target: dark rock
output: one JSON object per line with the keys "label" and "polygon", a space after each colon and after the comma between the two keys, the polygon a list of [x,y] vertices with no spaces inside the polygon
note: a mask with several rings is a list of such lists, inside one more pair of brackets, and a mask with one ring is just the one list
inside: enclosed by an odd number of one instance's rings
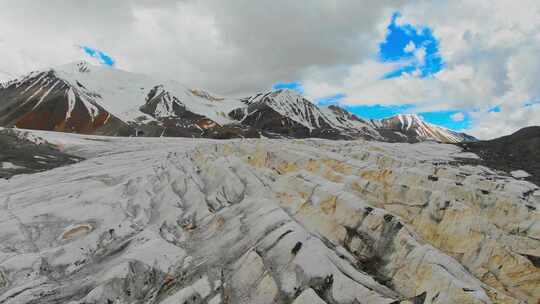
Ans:
{"label": "dark rock", "polygon": [[436,176],[430,175],[428,176],[428,180],[433,181],[437,181],[440,179]]}
{"label": "dark rock", "polygon": [[[60,151],[53,145],[45,143],[39,145],[31,141],[18,136],[12,129],[5,129],[0,131],[0,178],[9,178],[15,175],[22,174],[29,174],[49,170],[58,167],[75,163],[82,160],[82,158],[67,154]],[[3,169],[1,165],[4,162],[11,163],[17,167],[8,167]]]}
{"label": "dark rock", "polygon": [[531,175],[525,179],[540,186],[540,126],[530,126],[522,129],[510,135],[486,141],[469,142],[455,144],[467,151],[475,153],[481,157],[481,162],[476,162],[469,160],[463,160],[463,162],[471,162],[474,164],[481,164],[499,170],[509,172],[517,170],[523,170]]}
{"label": "dark rock", "polygon": [[295,255],[299,252],[302,246],[302,242],[297,242],[291,251],[292,254]]}

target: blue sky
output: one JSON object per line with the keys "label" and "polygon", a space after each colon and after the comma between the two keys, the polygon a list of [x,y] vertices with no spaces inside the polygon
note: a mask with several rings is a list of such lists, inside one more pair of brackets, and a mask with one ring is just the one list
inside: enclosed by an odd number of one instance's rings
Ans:
{"label": "blue sky", "polygon": [[295,91],[302,95],[304,94],[304,90],[300,82],[292,82],[290,83],[275,83],[271,88],[276,90],[279,89],[290,89]]}
{"label": "blue sky", "polygon": [[96,59],[101,63],[108,66],[115,66],[116,62],[116,60],[114,59],[109,55],[105,52],[92,47],[86,46],[80,46],[81,50],[88,56]]}
{"label": "blue sky", "polygon": [[347,110],[361,117],[371,119],[380,119],[385,118],[399,114],[404,113],[409,113],[415,106],[411,104],[406,104],[404,105],[391,106],[377,105],[362,105],[348,106],[344,106]]}
{"label": "blue sky", "polygon": [[[394,63],[398,68],[386,74],[380,81],[385,81],[392,78],[401,77],[406,73],[413,75],[414,77],[425,78],[429,77],[444,69],[444,61],[439,51],[439,41],[434,35],[433,30],[427,26],[421,27],[416,27],[410,24],[399,23],[400,13],[396,12],[390,18],[385,39],[379,43],[379,50],[377,56],[380,63]],[[417,113],[427,121],[455,130],[467,129],[470,125],[470,118],[465,111],[456,109],[432,112],[418,112],[413,100],[409,103],[398,105],[383,105],[379,104],[369,105],[344,105],[347,110],[361,117],[371,119],[379,119],[405,113]],[[341,93],[314,100],[319,105],[339,104],[341,100],[347,96]],[[272,89],[288,88],[303,94],[304,90],[300,82],[282,83],[273,84]],[[500,107],[496,107],[491,111],[501,111]],[[354,96],[360,99],[361,96]]]}
{"label": "blue sky", "polygon": [[[434,37],[432,29],[428,27],[417,28],[409,24],[402,24],[398,25],[397,20],[401,17],[401,13],[394,13],[387,28],[387,35],[384,41],[379,44],[379,57],[382,62],[399,62],[408,63],[384,76],[388,78],[398,77],[406,73],[418,72],[419,77],[426,77],[442,70],[444,66],[443,60],[439,52],[439,41]],[[419,52],[424,53],[424,60],[420,61],[418,56],[414,56]]]}
{"label": "blue sky", "polygon": [[[415,106],[412,104],[407,104],[396,106],[372,105],[344,106],[347,110],[363,118],[376,119],[380,119],[404,113],[415,113],[421,116],[425,121],[436,124],[448,127],[457,130],[467,129],[470,125],[470,117],[466,112],[454,110],[444,111],[422,112],[415,112]],[[462,113],[463,117],[456,115]]]}
{"label": "blue sky", "polygon": [[492,112],[497,113],[501,112],[501,108],[500,106],[496,106],[490,109],[489,110],[488,112]]}

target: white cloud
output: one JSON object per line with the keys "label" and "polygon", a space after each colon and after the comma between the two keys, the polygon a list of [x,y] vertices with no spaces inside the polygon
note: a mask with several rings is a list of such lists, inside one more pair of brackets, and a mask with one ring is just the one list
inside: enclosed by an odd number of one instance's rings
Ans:
{"label": "white cloud", "polygon": [[405,46],[404,51],[408,53],[413,52],[416,48],[416,46],[413,41],[411,41]]}
{"label": "white cloud", "polygon": [[8,81],[13,78],[15,77],[10,74],[0,71],[0,83]]}
{"label": "white cloud", "polygon": [[38,68],[53,66],[80,59],[82,54],[76,45],[86,45],[105,51],[117,60],[119,68],[146,74],[158,74],[167,78],[174,78],[188,85],[203,87],[220,94],[243,95],[267,89],[276,81],[297,81],[301,74],[312,68],[324,67],[329,68],[354,64],[376,53],[379,41],[384,38],[384,24],[393,12],[400,9],[400,1],[391,0],[363,3],[353,0],[338,1],[314,0],[307,5],[303,2],[283,0],[267,1],[238,0],[233,2],[217,0],[162,0],[158,1],[140,0],[97,0],[93,1],[73,0],[69,1],[57,0],[40,1],[30,0],[0,0],[0,54],[2,58],[0,69],[19,74]]}
{"label": "white cloud", "polygon": [[[500,136],[504,130],[513,130],[517,128],[539,123],[537,116],[531,114],[536,112],[536,108],[522,106],[526,100],[540,100],[540,34],[540,1],[528,0],[519,3],[503,0],[483,0],[475,1],[457,0],[455,1],[433,1],[415,2],[405,6],[401,12],[403,17],[399,18],[401,24],[411,23],[419,28],[429,26],[440,41],[440,52],[445,65],[443,70],[430,77],[419,79],[417,71],[399,78],[380,80],[384,75],[384,68],[377,68],[375,59],[372,63],[365,62],[353,66],[356,75],[365,75],[358,79],[351,79],[351,73],[344,73],[340,80],[333,79],[333,90],[345,92],[348,97],[342,102],[350,104],[396,104],[411,103],[418,104],[419,110],[449,110],[476,111],[469,131],[482,138]],[[425,62],[425,52],[420,48],[415,51],[415,56],[418,62]],[[488,109],[501,105],[502,113],[488,113]],[[489,124],[497,124],[497,127],[489,128]],[[318,78],[319,84],[325,81]],[[455,16],[460,16],[458,23]],[[304,75],[308,80],[311,75]],[[318,85],[312,84],[310,88]]]}
{"label": "white cloud", "polygon": [[420,66],[424,66],[425,65],[426,49],[423,47],[416,49],[414,53],[415,57],[418,62],[418,63]]}
{"label": "white cloud", "polygon": [[473,127],[467,132],[479,138],[488,139],[510,134],[524,127],[536,125],[540,125],[540,104],[536,104],[528,107],[517,107],[510,111],[504,109],[500,112],[477,113],[471,112]]}
{"label": "white cloud", "polygon": [[459,122],[464,120],[465,118],[465,114],[462,112],[458,112],[454,114],[449,117],[454,121]]}

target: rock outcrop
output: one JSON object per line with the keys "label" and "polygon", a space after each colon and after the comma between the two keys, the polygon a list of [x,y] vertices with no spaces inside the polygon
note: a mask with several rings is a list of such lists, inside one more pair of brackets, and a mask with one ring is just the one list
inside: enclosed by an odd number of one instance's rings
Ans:
{"label": "rock outcrop", "polygon": [[466,142],[457,144],[464,149],[476,154],[481,158],[474,164],[481,164],[493,168],[504,171],[513,175],[517,178],[522,178],[530,181],[538,185],[540,184],[540,126],[531,126],[519,130],[509,135],[489,140],[474,142]]}
{"label": "rock outcrop", "polygon": [[27,132],[3,128],[0,128],[0,178],[6,179],[19,174],[26,174],[45,171],[58,167],[75,163],[81,160],[81,158],[61,152],[60,147],[49,144],[43,140]]}

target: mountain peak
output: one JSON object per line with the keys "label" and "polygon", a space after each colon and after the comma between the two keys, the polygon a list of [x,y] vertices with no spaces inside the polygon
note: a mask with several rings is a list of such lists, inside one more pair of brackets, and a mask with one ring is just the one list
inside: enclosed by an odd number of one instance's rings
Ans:
{"label": "mountain peak", "polygon": [[[135,75],[135,74],[118,68],[101,64],[97,62],[84,60],[78,60],[70,62],[63,64],[54,66],[45,70],[51,70],[58,73],[66,75],[70,75],[72,77],[78,77],[84,75],[90,75],[96,73],[105,73],[124,74],[124,76],[118,76],[121,77],[130,77],[127,75]],[[138,75],[141,77],[147,77],[144,75]],[[101,75],[94,77],[103,77]]]}
{"label": "mountain peak", "polygon": [[399,114],[391,117],[379,120],[372,120],[373,124],[384,132],[389,136],[391,135],[388,131],[400,133],[400,137],[406,136],[407,141],[414,142],[426,140],[433,140],[441,142],[455,143],[467,140],[475,140],[475,138],[466,134],[457,132],[440,126],[434,125],[425,121],[418,114]]}
{"label": "mountain peak", "polygon": [[88,73],[96,69],[102,69],[106,67],[89,61],[83,60],[78,60],[69,63],[56,66],[52,68],[51,69],[51,70],[64,72],[69,73]]}
{"label": "mountain peak", "polygon": [[303,126],[310,130],[317,129],[330,124],[326,117],[316,105],[302,96],[296,91],[289,89],[279,89],[268,92],[264,94],[260,93],[245,100],[245,103],[252,108],[249,112],[258,115],[264,111],[265,113],[265,107],[279,114],[280,117],[289,119]]}
{"label": "mountain peak", "polygon": [[419,115],[410,113],[405,113],[407,114],[399,114],[389,118],[390,119],[398,119],[405,128],[410,128],[412,125],[417,124],[426,124],[426,123]]}
{"label": "mountain peak", "polygon": [[417,120],[422,120],[420,116],[414,113],[401,113],[403,114],[398,114],[394,116],[396,117],[409,118]]}
{"label": "mountain peak", "polygon": [[90,72],[90,70],[89,63],[86,61],[82,61],[78,63],[77,62],[76,66],[79,72],[84,73]]}

